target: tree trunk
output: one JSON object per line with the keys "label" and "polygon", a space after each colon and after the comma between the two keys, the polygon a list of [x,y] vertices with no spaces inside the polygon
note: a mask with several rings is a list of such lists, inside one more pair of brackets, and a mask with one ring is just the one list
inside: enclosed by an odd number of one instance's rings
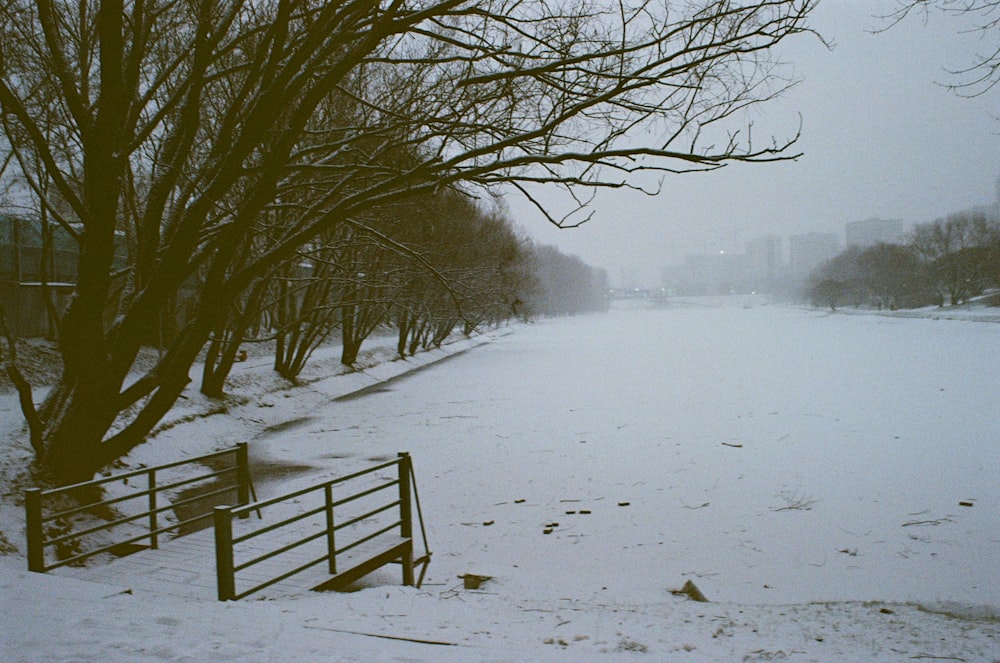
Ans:
{"label": "tree trunk", "polygon": [[407,311],[402,311],[397,317],[397,327],[398,331],[397,340],[397,353],[400,358],[405,358],[407,344],[415,316]]}
{"label": "tree trunk", "polygon": [[[207,341],[210,330],[225,307],[220,304],[228,294],[215,290],[205,293],[194,315],[153,369],[123,389],[140,346],[140,339],[148,327],[138,324],[113,328],[107,347],[114,349],[109,353],[87,352],[86,334],[70,332],[80,324],[75,316],[81,316],[87,309],[79,308],[82,298],[74,300],[64,322],[63,350],[67,363],[59,383],[52,389],[38,412],[44,426],[44,454],[41,460],[56,482],[62,485],[88,480],[101,468],[130,451],[144,440],[173,405],[189,381],[188,372],[198,353]],[[103,334],[96,345],[105,348]]]}
{"label": "tree trunk", "polygon": [[355,322],[356,308],[355,304],[348,304],[341,307],[341,315],[342,345],[341,362],[343,365],[350,366],[356,362],[361,346],[362,340],[356,332],[356,326]]}
{"label": "tree trunk", "polygon": [[240,347],[244,339],[242,332],[234,328],[226,329],[226,325],[220,325],[210,342],[206,357],[202,376],[201,393],[212,398],[220,398],[224,396],[224,386],[233,366]]}

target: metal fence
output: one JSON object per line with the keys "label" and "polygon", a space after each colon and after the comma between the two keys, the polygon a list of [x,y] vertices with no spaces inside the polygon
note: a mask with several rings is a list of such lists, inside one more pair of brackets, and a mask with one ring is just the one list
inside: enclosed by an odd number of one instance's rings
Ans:
{"label": "metal fence", "polygon": [[[235,498],[239,504],[248,504],[253,492],[249,469],[247,444],[241,443],[231,448],[189,459],[47,490],[35,488],[25,491],[28,567],[30,571],[45,572],[65,565],[76,565],[93,556],[103,553],[121,554],[145,547],[157,549],[161,535],[172,532],[177,535],[211,524],[212,512],[209,507],[186,517],[177,517],[166,523],[165,512],[184,513],[186,508],[196,504]],[[183,478],[165,483],[158,481],[166,472],[191,465],[206,466],[207,471],[192,474],[185,468]],[[105,491],[116,483],[123,494],[104,499]],[[163,494],[184,492],[190,496],[165,501]],[[89,516],[96,524],[85,524]]]}
{"label": "metal fence", "polygon": [[[329,578],[318,585],[318,589],[340,589],[390,562],[402,564],[402,580],[405,585],[420,585],[430,557],[409,454],[401,452],[396,459],[344,476],[270,499],[238,507],[219,506],[215,510],[215,541],[219,600],[237,600],[314,568],[324,569]],[[266,507],[270,514],[289,514],[272,524],[245,523],[242,532],[234,532],[235,519]],[[414,559],[414,503],[425,554]],[[418,564],[424,568],[415,584],[414,569]],[[244,587],[237,591],[238,579]]]}

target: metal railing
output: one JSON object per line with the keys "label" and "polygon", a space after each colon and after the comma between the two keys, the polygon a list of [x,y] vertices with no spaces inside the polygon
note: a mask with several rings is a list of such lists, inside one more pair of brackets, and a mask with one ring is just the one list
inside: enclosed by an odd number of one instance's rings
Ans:
{"label": "metal railing", "polygon": [[[414,565],[423,565],[418,587],[430,558],[409,453],[399,453],[397,458],[354,473],[270,499],[236,507],[224,506],[215,507],[215,534],[218,600],[237,600],[325,563],[328,580],[349,582],[389,563],[403,564],[403,584],[414,585]],[[234,519],[266,506],[271,513],[286,511],[296,512],[272,524],[234,533]],[[413,503],[417,505],[417,514],[425,552],[418,560],[413,557]],[[237,575],[243,572],[259,581],[237,592]],[[346,568],[338,568],[338,559],[350,551],[355,553]],[[392,477],[377,476],[380,472],[396,467]],[[398,537],[391,534],[398,529]]]}
{"label": "metal railing", "polygon": [[[78,563],[97,554],[117,551],[144,541],[153,549],[158,548],[160,535],[173,531],[180,532],[212,517],[211,511],[189,518],[161,525],[160,514],[235,491],[239,505],[249,504],[253,490],[250,477],[247,444],[241,443],[231,448],[193,458],[48,490],[27,489],[25,497],[28,567],[30,571],[45,572],[59,567]],[[146,524],[143,532],[81,552],[72,553],[86,538],[101,533],[113,538],[113,530],[129,523]],[[145,481],[144,487],[114,498],[81,502],[79,496],[94,491],[103,492],[105,486],[117,482],[128,486],[130,481]],[[101,518],[120,515],[121,507],[135,500],[143,500],[140,512],[118,517],[81,529],[73,530],[74,520],[103,511]],[[162,485],[158,484],[157,474],[194,464],[208,465],[210,470]],[[218,486],[210,484],[196,496],[166,503],[159,496],[165,492],[193,486],[200,482],[218,482]],[[56,562],[48,563],[46,551],[50,548],[67,551]],[[76,506],[60,507],[60,503],[75,502]],[[50,535],[52,529],[61,530]]]}

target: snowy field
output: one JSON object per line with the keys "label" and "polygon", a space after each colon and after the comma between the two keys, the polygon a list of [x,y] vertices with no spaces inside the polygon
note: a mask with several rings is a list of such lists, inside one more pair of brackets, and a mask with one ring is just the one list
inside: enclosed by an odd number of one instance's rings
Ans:
{"label": "snowy field", "polygon": [[[631,309],[507,328],[402,362],[385,362],[358,373],[322,378],[322,361],[301,388],[281,389],[263,361],[239,365],[234,392],[249,398],[224,416],[186,417],[209,404],[193,393],[172,417],[178,423],[132,454],[129,462],[155,464],[249,439],[254,462],[273,470],[256,482],[262,498],[348,472],[397,451],[411,452],[434,557],[422,589],[399,587],[397,569],[373,575],[359,592],[230,604],[198,603],[24,571],[23,556],[0,557],[0,661],[230,660],[569,661],[609,660],[1000,661],[1000,325],[986,322],[837,314],[788,308],[680,305],[657,309]],[[19,507],[5,494],[0,525],[10,542],[24,546]],[[690,579],[712,602],[698,603],[672,593]],[[7,394],[0,404],[3,431],[12,429],[17,409]],[[479,590],[464,590],[459,576],[470,573],[492,576]],[[282,463],[312,468],[276,479]],[[20,455],[9,453],[3,469],[9,477]]]}

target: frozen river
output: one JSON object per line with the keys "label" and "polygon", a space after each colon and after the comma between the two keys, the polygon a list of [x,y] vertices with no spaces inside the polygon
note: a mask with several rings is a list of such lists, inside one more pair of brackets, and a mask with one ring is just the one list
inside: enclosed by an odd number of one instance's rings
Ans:
{"label": "frozen river", "polygon": [[270,452],[318,463],[344,453],[360,459],[408,449],[414,457],[435,557],[430,573],[441,581],[469,571],[493,576],[511,591],[594,600],[655,601],[690,578],[713,600],[778,603],[823,600],[905,600],[1000,604],[1000,424],[996,415],[1000,380],[1000,324],[840,315],[794,309],[687,306],[552,320],[526,325],[442,364],[386,384],[363,397],[332,403],[291,436],[272,439]]}
{"label": "frozen river", "polygon": [[[260,601],[198,601],[115,586],[26,571],[21,557],[0,555],[0,659],[5,661],[128,660],[355,661],[587,661],[680,660],[695,663],[797,659],[827,661],[995,660],[1000,632],[1000,434],[996,413],[1000,379],[1000,324],[837,314],[781,307],[675,307],[544,321],[503,329],[401,362],[377,363],[362,372],[340,373],[332,349],[319,354],[298,387],[276,379],[266,361],[238,364],[230,385],[231,405],[223,414],[192,387],[155,440],[136,449],[127,462],[149,466],[249,439],[251,457],[270,462],[270,474],[255,475],[261,498],[344,473],[404,450],[411,451],[433,556],[422,588],[401,587],[397,567],[371,575],[363,591]],[[712,602],[698,603],[670,592],[693,581]],[[22,531],[9,504],[0,506],[7,535]],[[466,590],[458,576],[469,573],[491,576],[478,590]],[[0,419],[17,406],[12,396],[1,401]]]}

